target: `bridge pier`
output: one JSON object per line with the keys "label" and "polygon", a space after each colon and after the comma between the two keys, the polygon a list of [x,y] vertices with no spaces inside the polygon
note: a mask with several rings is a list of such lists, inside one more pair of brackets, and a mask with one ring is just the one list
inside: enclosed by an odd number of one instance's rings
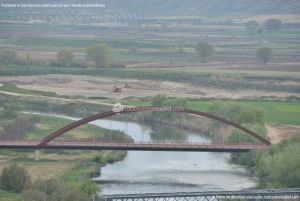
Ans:
{"label": "bridge pier", "polygon": [[35,161],[39,161],[40,159],[40,151],[41,150],[37,149],[35,151],[34,157]]}

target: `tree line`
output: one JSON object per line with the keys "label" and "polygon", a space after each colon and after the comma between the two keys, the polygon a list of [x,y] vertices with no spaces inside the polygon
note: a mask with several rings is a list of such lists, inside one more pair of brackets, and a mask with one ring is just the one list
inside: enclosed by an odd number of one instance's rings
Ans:
{"label": "tree line", "polygon": [[[25,59],[19,58],[15,50],[5,49],[0,49],[0,65],[7,64],[15,64],[26,65],[29,73],[31,66],[40,65],[47,65],[61,67],[71,67],[88,68],[94,66],[97,68],[102,68],[109,67],[116,68],[114,67],[122,68],[126,67],[125,63],[119,62],[114,62],[115,56],[111,47],[104,43],[98,43],[87,48],[86,53],[86,61],[75,60],[74,52],[69,49],[65,49],[58,51],[56,55],[56,59],[50,59],[48,65],[43,61],[33,59],[31,55],[28,53]],[[215,51],[212,45],[205,41],[201,41],[195,45],[194,49],[203,63],[207,63],[209,58],[213,55]],[[273,50],[268,47],[262,47],[257,49],[256,54],[256,58],[260,61],[265,65],[272,59],[273,55]],[[182,46],[180,51],[182,52]]]}
{"label": "tree line", "polygon": [[[58,51],[56,55],[56,59],[49,59],[48,65],[52,66],[65,67],[90,67],[94,65],[96,68],[113,67],[119,67],[123,68],[125,64],[118,62],[114,62],[115,55],[111,47],[104,43],[99,43],[92,45],[86,49],[86,60],[75,60],[75,56],[73,51],[69,49],[63,49]],[[25,58],[20,58],[17,53],[17,52],[11,49],[0,49],[0,65],[7,64],[15,64],[26,65],[29,72],[31,66],[38,65],[47,65],[45,61],[41,61],[32,58],[32,56],[28,53]]]}
{"label": "tree line", "polygon": [[283,29],[284,26],[282,21],[277,19],[269,19],[263,24],[261,24],[255,20],[251,20],[246,23],[245,22],[245,27],[248,32],[250,35],[254,35],[263,33],[264,29],[271,32],[275,32],[280,30]]}

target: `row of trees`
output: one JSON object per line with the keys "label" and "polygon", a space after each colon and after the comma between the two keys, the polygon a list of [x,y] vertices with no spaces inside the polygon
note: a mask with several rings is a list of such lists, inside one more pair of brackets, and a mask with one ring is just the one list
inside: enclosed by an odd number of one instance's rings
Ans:
{"label": "row of trees", "polygon": [[[98,43],[87,48],[86,53],[86,59],[94,63],[97,68],[110,67],[115,57],[112,49],[107,44],[103,43]],[[79,64],[74,64],[74,53],[72,50],[65,49],[58,51],[56,61],[50,61],[51,65],[56,66],[68,67],[76,65],[82,66]],[[195,46],[195,50],[203,62],[207,62],[208,58],[213,55],[214,51],[213,46],[208,43],[204,41],[199,43]],[[17,55],[15,51],[0,49],[0,62],[4,64],[14,63],[17,59]],[[257,54],[257,58],[265,64],[271,59],[273,54],[271,49],[267,47],[263,47],[258,49],[256,53]],[[28,71],[30,71],[30,66],[34,63],[32,58],[28,53],[24,63],[28,67]]]}
{"label": "row of trees", "polygon": [[261,34],[263,31],[265,29],[269,31],[277,31],[283,28],[283,22],[281,20],[275,19],[268,19],[264,24],[264,26],[258,23],[257,21],[253,20],[248,21],[245,25],[246,28],[249,34],[252,35]]}
{"label": "row of trees", "polygon": [[[206,42],[200,42],[195,46],[195,50],[199,55],[202,61],[203,62],[207,62],[207,58],[208,58],[213,55],[214,51],[214,50],[213,46]],[[257,48],[256,55],[257,59],[263,63],[265,65],[273,56],[273,52],[271,48],[267,47],[262,47],[258,49]]]}
{"label": "row of trees", "polygon": [[21,201],[41,201],[45,200],[50,201],[89,201],[96,194],[99,189],[97,185],[93,182],[89,180],[82,181],[79,186],[79,188],[69,187],[63,183],[51,178],[44,180],[37,180],[32,182],[31,178],[26,169],[15,164],[11,164],[11,165],[3,169],[0,178],[0,188],[3,190],[17,193],[21,193]]}
{"label": "row of trees", "polygon": [[[106,67],[110,65],[114,59],[114,54],[112,50],[109,46],[104,43],[98,43],[87,48],[86,53],[86,59],[90,61],[94,62],[97,68]],[[57,56],[57,60],[58,64],[65,67],[69,67],[73,62],[74,58],[74,52],[70,50],[65,49],[59,51],[56,56]]]}
{"label": "row of trees", "polygon": [[[86,59],[89,61],[94,62],[97,68],[106,67],[110,66],[114,60],[114,54],[112,48],[110,48],[107,44],[103,43],[98,43],[87,48],[86,53]],[[20,63],[25,64],[28,68],[28,72],[30,69],[30,65],[34,65],[34,61],[30,54],[27,54],[25,59],[21,60],[15,51],[7,49],[0,49],[0,64],[5,64]],[[58,51],[56,57],[56,61],[48,61],[52,64],[61,66],[65,67],[69,67],[74,64],[74,53],[72,50],[67,49],[63,49],[63,50]],[[80,66],[80,64],[76,63],[75,64]]]}

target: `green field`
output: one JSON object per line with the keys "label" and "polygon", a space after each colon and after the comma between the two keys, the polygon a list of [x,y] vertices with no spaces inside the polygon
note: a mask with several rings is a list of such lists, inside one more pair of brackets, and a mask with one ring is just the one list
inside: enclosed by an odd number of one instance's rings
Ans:
{"label": "green field", "polygon": [[[62,118],[39,115],[38,115],[40,118],[40,122],[36,125],[36,129],[33,130],[27,133],[26,135],[28,139],[40,139],[48,135],[52,132],[74,121]],[[110,131],[109,130],[96,126],[90,124],[86,124],[66,133],[67,134],[63,136],[77,138],[87,138],[106,134]]]}
{"label": "green field", "polygon": [[[300,125],[300,102],[290,102],[284,101],[286,102],[272,101],[225,101],[228,102],[240,103],[257,107],[263,110],[264,112],[265,118],[267,122],[287,124],[296,125]],[[217,101],[213,100],[212,101],[204,100],[190,100],[186,103],[188,108],[202,111],[206,112],[208,111],[210,106]],[[150,105],[150,101],[127,101],[126,104],[130,105],[141,106],[145,106]]]}
{"label": "green field", "polygon": [[2,86],[0,86],[0,91],[13,92],[13,93],[26,94],[31,95],[42,96],[57,97],[58,95],[56,93],[52,92],[46,92],[35,90],[31,90],[22,88],[22,89],[17,87],[15,84],[9,83],[3,82],[5,83],[1,83],[0,81],[0,84],[2,84]]}

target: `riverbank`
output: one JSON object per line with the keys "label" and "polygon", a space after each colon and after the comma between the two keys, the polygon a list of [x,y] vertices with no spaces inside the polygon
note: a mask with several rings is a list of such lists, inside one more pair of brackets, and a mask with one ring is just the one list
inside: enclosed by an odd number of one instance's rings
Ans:
{"label": "riverbank", "polygon": [[[100,174],[100,167],[105,165],[107,163],[113,163],[122,160],[126,156],[126,152],[124,151],[115,152],[111,151],[103,151],[99,152],[93,151],[68,151],[49,153],[45,151],[41,152],[41,159],[38,161],[34,161],[34,152],[3,151],[1,150],[0,157],[1,155],[0,168],[1,170],[11,164],[16,163],[20,166],[25,168],[28,172],[33,181],[36,180],[44,180],[49,179],[56,180],[64,184],[69,187],[78,188],[81,182],[92,178]],[[18,200],[19,194],[15,193],[11,193],[4,191],[0,191],[0,201],[13,201]],[[101,163],[100,165],[96,158],[101,158]]]}

